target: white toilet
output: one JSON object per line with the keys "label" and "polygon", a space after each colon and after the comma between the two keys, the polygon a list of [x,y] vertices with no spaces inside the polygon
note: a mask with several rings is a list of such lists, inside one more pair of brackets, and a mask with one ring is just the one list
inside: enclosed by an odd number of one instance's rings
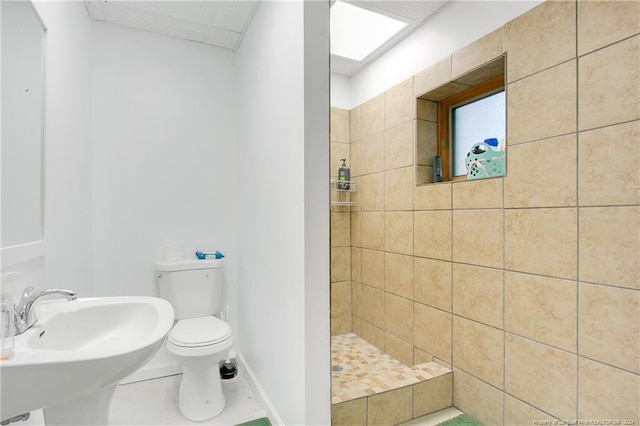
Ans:
{"label": "white toilet", "polygon": [[226,403],[219,374],[219,362],[225,358],[231,347],[233,340],[231,330],[227,323],[213,316],[222,311],[223,259],[195,259],[156,263],[156,267],[160,296],[172,304],[177,322],[168,335],[167,348],[177,362],[184,369],[179,394],[179,408],[185,417],[194,421],[203,421],[214,417],[221,413]]}

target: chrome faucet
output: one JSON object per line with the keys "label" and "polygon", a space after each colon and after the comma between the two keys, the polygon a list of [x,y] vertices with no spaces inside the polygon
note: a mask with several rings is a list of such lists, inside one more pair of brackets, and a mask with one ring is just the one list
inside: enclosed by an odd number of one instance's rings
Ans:
{"label": "chrome faucet", "polygon": [[37,321],[34,306],[37,301],[42,297],[49,295],[58,294],[66,298],[67,300],[72,301],[77,298],[76,293],[70,290],[62,289],[47,289],[34,294],[35,287],[30,286],[24,289],[22,297],[18,304],[14,306],[14,316],[15,336],[23,333],[33,326]]}

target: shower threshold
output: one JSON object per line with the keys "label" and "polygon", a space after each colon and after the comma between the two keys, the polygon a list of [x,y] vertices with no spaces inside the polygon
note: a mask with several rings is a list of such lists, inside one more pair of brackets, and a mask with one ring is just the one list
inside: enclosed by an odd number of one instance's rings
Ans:
{"label": "shower threshold", "polygon": [[363,424],[396,424],[452,406],[452,374],[451,370],[434,362],[429,362],[413,366],[407,366],[364,340],[353,333],[331,336],[332,390],[332,412],[333,424],[351,423],[356,420],[353,416],[363,417]]}

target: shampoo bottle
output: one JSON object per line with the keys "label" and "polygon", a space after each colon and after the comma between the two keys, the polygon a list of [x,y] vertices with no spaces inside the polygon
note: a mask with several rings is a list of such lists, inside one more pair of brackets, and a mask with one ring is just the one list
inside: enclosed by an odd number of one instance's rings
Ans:
{"label": "shampoo bottle", "polygon": [[346,164],[346,159],[341,159],[342,163],[341,167],[339,168],[338,175],[338,189],[343,190],[350,190],[350,170]]}

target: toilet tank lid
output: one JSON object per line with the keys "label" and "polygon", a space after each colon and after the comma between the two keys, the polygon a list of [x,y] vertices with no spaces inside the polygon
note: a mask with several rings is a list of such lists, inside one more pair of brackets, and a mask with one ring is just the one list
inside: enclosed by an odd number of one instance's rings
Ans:
{"label": "toilet tank lid", "polygon": [[188,259],[190,260],[171,261],[162,261],[156,262],[156,270],[160,272],[165,272],[189,270],[206,269],[211,269],[222,268],[224,260],[222,259]]}

